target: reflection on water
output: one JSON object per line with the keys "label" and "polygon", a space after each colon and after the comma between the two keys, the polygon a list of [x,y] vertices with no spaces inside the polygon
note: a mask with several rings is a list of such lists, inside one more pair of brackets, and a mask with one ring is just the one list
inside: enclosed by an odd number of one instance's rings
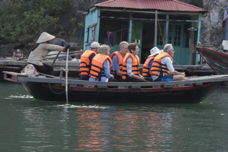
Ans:
{"label": "reflection on water", "polygon": [[178,152],[207,151],[220,152],[227,151],[228,147],[227,144],[228,138],[226,134],[228,130],[228,116],[227,112],[228,108],[228,89],[224,88],[215,90],[211,95],[200,104],[185,105],[177,104],[168,105],[164,104],[160,105],[146,104],[131,105],[127,104],[100,104],[76,103],[68,105],[56,102],[38,101],[30,96],[18,85],[7,84],[0,85],[1,92],[0,97],[0,151],[35,152],[51,151],[56,152],[83,151],[95,151],[99,152],[106,151],[135,151],[146,152],[150,151],[155,152]]}

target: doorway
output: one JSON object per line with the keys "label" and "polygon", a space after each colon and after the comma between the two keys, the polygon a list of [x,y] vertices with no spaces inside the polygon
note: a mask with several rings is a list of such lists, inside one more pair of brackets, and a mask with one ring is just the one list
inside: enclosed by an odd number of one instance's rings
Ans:
{"label": "doorway", "polygon": [[150,50],[154,45],[154,22],[144,22],[143,27],[142,42],[142,48],[141,59],[141,63],[144,63],[147,58],[150,54]]}

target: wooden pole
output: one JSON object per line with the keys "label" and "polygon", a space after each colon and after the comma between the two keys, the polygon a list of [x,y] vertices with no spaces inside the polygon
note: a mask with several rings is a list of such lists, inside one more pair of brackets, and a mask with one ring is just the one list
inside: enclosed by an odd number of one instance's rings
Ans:
{"label": "wooden pole", "polygon": [[155,16],[155,26],[154,30],[155,28],[154,35],[154,46],[157,46],[157,32],[158,18],[158,12],[156,9]]}
{"label": "wooden pole", "polygon": [[166,15],[166,29],[165,33],[166,31],[165,36],[165,43],[168,43],[169,29],[169,15]]}
{"label": "wooden pole", "polygon": [[[201,13],[198,17],[198,25],[197,38],[197,44],[200,43],[201,28],[202,16],[202,15]],[[194,56],[196,56],[196,60],[195,58],[196,61],[194,62],[199,63],[201,64],[202,63],[202,59],[199,53],[198,53]]]}
{"label": "wooden pole", "polygon": [[201,29],[202,18],[202,15],[200,14],[198,17],[198,26],[197,39],[197,45],[200,41]]}
{"label": "wooden pole", "polygon": [[67,49],[66,59],[65,72],[65,87],[66,101],[66,105],[70,104],[69,103],[68,90],[68,67],[69,57],[68,59],[69,55],[69,49]]}
{"label": "wooden pole", "polygon": [[132,26],[133,24],[132,15],[130,15],[129,26],[128,38],[128,42],[130,42],[131,44],[132,38]]}

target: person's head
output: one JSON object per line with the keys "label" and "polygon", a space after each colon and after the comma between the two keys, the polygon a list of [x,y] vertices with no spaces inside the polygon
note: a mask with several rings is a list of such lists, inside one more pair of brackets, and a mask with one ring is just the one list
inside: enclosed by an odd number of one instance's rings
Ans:
{"label": "person's head", "polygon": [[139,48],[137,43],[130,43],[128,47],[129,52],[135,55],[137,55],[139,51]]}
{"label": "person's head", "polygon": [[106,55],[110,55],[110,49],[109,45],[104,44],[103,43],[100,47],[99,53],[102,54]]}
{"label": "person's head", "polygon": [[120,52],[125,55],[128,51],[128,49],[129,43],[125,41],[121,41],[123,42],[120,42],[119,46],[120,48]]}
{"label": "person's head", "polygon": [[172,44],[166,44],[164,47],[163,51],[168,53],[169,55],[173,57],[174,56],[174,52],[175,52],[173,47]]}
{"label": "person's head", "polygon": [[56,38],[55,37],[55,36],[52,35],[46,32],[42,32],[37,41],[35,42],[39,44],[42,43],[46,43]]}
{"label": "person's head", "polygon": [[91,50],[93,50],[98,53],[100,48],[100,44],[97,42],[92,42],[90,46]]}
{"label": "person's head", "polygon": [[154,56],[161,53],[163,51],[157,48],[158,47],[153,47],[150,51],[150,56]]}

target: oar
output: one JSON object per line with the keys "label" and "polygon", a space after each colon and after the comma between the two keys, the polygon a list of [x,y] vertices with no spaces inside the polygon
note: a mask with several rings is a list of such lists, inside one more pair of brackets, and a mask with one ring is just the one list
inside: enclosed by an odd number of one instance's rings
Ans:
{"label": "oar", "polygon": [[56,57],[53,62],[51,66],[52,68],[53,66],[55,63],[55,62],[57,59],[62,50],[60,51],[59,51],[57,55],[56,56]]}
{"label": "oar", "polygon": [[66,59],[65,72],[65,86],[66,100],[66,105],[69,105],[68,92],[68,63],[69,49],[67,49],[67,53],[66,56],[67,54]]}

